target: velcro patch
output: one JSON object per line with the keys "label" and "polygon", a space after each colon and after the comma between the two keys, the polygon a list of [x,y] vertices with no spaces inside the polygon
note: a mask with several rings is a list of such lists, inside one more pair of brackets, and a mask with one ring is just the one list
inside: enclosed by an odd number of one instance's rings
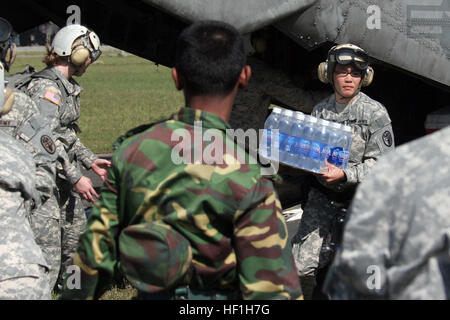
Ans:
{"label": "velcro patch", "polygon": [[53,154],[54,154],[56,150],[56,146],[54,142],[51,137],[47,135],[43,135],[40,140],[43,147],[48,153]]}
{"label": "velcro patch", "polygon": [[391,147],[393,142],[392,136],[390,132],[389,131],[385,131],[382,136],[383,141],[386,146]]}
{"label": "velcro patch", "polygon": [[60,96],[52,91],[51,90],[47,90],[44,95],[43,98],[46,99],[51,102],[57,105],[59,105],[61,100]]}

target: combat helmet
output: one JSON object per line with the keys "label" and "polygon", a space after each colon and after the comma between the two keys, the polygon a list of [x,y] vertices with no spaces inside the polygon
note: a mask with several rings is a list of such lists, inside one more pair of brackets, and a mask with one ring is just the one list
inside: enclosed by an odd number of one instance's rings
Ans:
{"label": "combat helmet", "polygon": [[370,85],[373,79],[374,72],[373,68],[369,64],[369,57],[366,51],[356,45],[350,44],[341,44],[332,47],[328,53],[327,60],[319,64],[318,71],[318,76],[321,82],[333,84],[333,73],[337,64],[346,65],[350,64],[360,70],[361,70],[362,74],[360,86],[364,87]]}
{"label": "combat helmet", "polygon": [[169,225],[161,221],[155,221],[130,226],[124,229],[121,233],[119,237],[120,266],[125,276],[132,285],[139,290],[150,293],[156,293],[173,288],[178,285],[185,284],[189,277],[192,261],[192,249],[188,240],[182,235]]}
{"label": "combat helmet", "polygon": [[52,42],[52,51],[61,57],[67,57],[70,63],[76,66],[80,66],[84,64],[89,57],[90,57],[93,62],[99,58],[101,54],[100,45],[100,40],[96,33],[83,26],[76,24],[68,25],[57,32]]}

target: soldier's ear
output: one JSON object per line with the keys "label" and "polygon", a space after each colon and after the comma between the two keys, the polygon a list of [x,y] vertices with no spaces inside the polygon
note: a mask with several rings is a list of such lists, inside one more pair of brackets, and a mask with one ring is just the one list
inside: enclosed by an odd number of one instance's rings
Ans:
{"label": "soldier's ear", "polygon": [[250,80],[251,76],[251,67],[248,65],[247,65],[242,68],[241,73],[239,77],[238,84],[239,82],[239,88],[245,88]]}
{"label": "soldier's ear", "polygon": [[184,88],[184,80],[182,76],[183,75],[180,75],[175,67],[173,67],[172,70],[172,77],[174,81],[176,89],[179,90],[183,90]]}

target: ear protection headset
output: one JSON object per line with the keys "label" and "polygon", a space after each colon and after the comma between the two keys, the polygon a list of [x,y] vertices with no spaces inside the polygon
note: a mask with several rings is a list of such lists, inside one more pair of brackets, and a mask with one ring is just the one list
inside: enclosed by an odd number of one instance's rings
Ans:
{"label": "ear protection headset", "polygon": [[324,83],[333,83],[333,74],[336,64],[346,65],[351,64],[353,65],[362,71],[362,77],[360,85],[362,87],[368,86],[372,83],[374,75],[374,71],[372,67],[368,65],[369,63],[369,58],[366,52],[362,49],[352,44],[341,44],[343,45],[334,46],[329,50],[327,60],[319,64],[317,72],[319,80]]}
{"label": "ear protection headset", "polygon": [[90,51],[85,44],[83,40],[86,40],[84,39],[79,39],[81,40],[76,40],[73,45],[72,52],[69,58],[69,62],[76,66],[80,66],[84,64],[90,56]]}
{"label": "ear protection headset", "polygon": [[65,27],[58,31],[53,40],[52,45],[53,50],[58,56],[67,57],[70,63],[76,66],[81,66],[86,62],[89,57],[94,61],[101,55],[100,46],[100,41],[97,35],[92,31],[83,26],[74,24]]}

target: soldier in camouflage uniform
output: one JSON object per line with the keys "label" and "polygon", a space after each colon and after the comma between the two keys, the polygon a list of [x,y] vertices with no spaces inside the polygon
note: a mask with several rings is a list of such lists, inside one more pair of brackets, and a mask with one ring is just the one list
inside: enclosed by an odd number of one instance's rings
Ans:
{"label": "soldier in camouflage uniform", "polygon": [[[36,187],[39,193],[41,205],[33,211],[30,219],[31,227],[35,235],[35,240],[42,250],[47,263],[50,267],[50,285],[52,289],[58,276],[61,260],[61,246],[60,213],[58,202],[58,192],[56,186],[56,162],[58,154],[48,122],[41,116],[35,103],[24,93],[18,90],[9,88],[13,92],[14,102],[11,111],[0,119],[0,129],[20,141],[31,154],[36,165]],[[5,66],[10,67],[14,60],[7,57],[15,53],[9,54],[12,28],[6,20],[0,18],[2,33],[6,35],[4,39],[0,39],[0,57]]]}
{"label": "soldier in camouflage uniform", "polygon": [[[161,270],[162,274],[141,279],[146,285],[138,286],[140,298],[176,298],[176,291],[182,286],[190,297],[192,293],[197,298],[231,298],[237,296],[246,299],[298,299],[302,296],[289,247],[287,231],[280,204],[271,181],[261,176],[259,165],[225,133],[230,127],[227,122],[238,87],[245,87],[250,77],[250,67],[245,65],[245,53],[238,31],[224,22],[196,22],[185,30],[178,39],[176,61],[172,73],[177,89],[184,90],[186,106],[168,120],[155,124],[142,126],[130,131],[117,142],[118,148],[113,155],[112,165],[102,190],[101,198],[96,202],[73,262],[81,268],[81,290],[64,288],[62,298],[97,298],[120,268],[133,284],[135,277],[126,266],[121,268],[119,253],[123,256],[124,236],[122,230],[128,226],[150,222],[161,222],[175,230],[189,242],[192,253],[192,262],[184,268],[173,270],[180,273],[179,281],[162,286],[160,280],[167,265],[174,265],[174,261],[160,265],[155,257],[158,245],[149,246],[142,260],[141,268]],[[203,128],[214,135],[215,160],[205,158],[203,151],[212,145],[207,141],[190,141]],[[170,253],[190,251],[176,249],[180,240],[173,242],[166,236]],[[181,266],[190,257],[178,257]],[[140,256],[139,252],[124,252],[130,256]],[[155,264],[148,268],[149,261]]]}
{"label": "soldier in camouflage uniform", "polygon": [[[18,142],[10,136],[0,130],[0,197],[2,205],[0,207],[0,259],[1,263],[0,270],[0,299],[50,299],[50,291],[48,275],[48,267],[42,254],[41,250],[34,240],[34,236],[29,223],[31,209],[39,203],[39,195],[36,189],[35,181],[35,165],[29,152]],[[13,105],[14,94],[9,89],[7,94],[0,99],[0,121]],[[3,89],[3,67],[0,63],[0,82]]]}
{"label": "soldier in camouflage uniform", "polygon": [[450,169],[448,162],[450,155],[450,127],[441,131],[402,146],[382,159],[360,186],[351,205],[344,232],[343,242],[330,269],[326,280],[325,289],[333,299],[449,299],[450,287],[450,214]]}
{"label": "soldier in camouflage uniform", "polygon": [[56,138],[56,146],[66,152],[68,160],[61,163],[58,169],[57,185],[60,195],[60,204],[63,228],[62,233],[62,262],[60,274],[64,274],[72,256],[76,249],[80,234],[85,231],[86,217],[80,195],[85,199],[94,202],[94,198],[98,197],[89,178],[81,174],[80,163],[87,169],[93,169],[103,180],[106,173],[106,168],[111,163],[103,159],[99,159],[81,142],[77,136],[81,131],[78,125],[78,119],[80,115],[80,93],[82,89],[72,76],[82,76],[88,66],[100,56],[99,39],[95,33],[80,25],[71,25],[61,29],[56,35],[52,43],[52,48],[45,59],[47,68],[34,75],[34,79],[30,82],[27,89],[31,97],[37,104],[41,113],[50,123],[52,131]]}
{"label": "soldier in camouflage uniform", "polygon": [[319,67],[319,78],[324,82],[331,82],[335,90],[334,94],[314,107],[311,115],[320,118],[351,126],[352,130],[352,142],[348,167],[342,170],[335,166],[327,163],[328,173],[313,177],[311,186],[297,234],[292,239],[294,257],[301,281],[305,299],[310,299],[315,286],[318,269],[328,266],[334,254],[334,247],[339,241],[338,221],[342,221],[346,210],[354,194],[357,184],[363,180],[380,156],[394,148],[393,136],[390,118],[385,107],[360,91],[361,86],[369,85],[373,76],[373,69],[368,66],[368,56],[362,49],[350,44],[345,44],[333,47],[329,52],[326,69],[322,63]]}

